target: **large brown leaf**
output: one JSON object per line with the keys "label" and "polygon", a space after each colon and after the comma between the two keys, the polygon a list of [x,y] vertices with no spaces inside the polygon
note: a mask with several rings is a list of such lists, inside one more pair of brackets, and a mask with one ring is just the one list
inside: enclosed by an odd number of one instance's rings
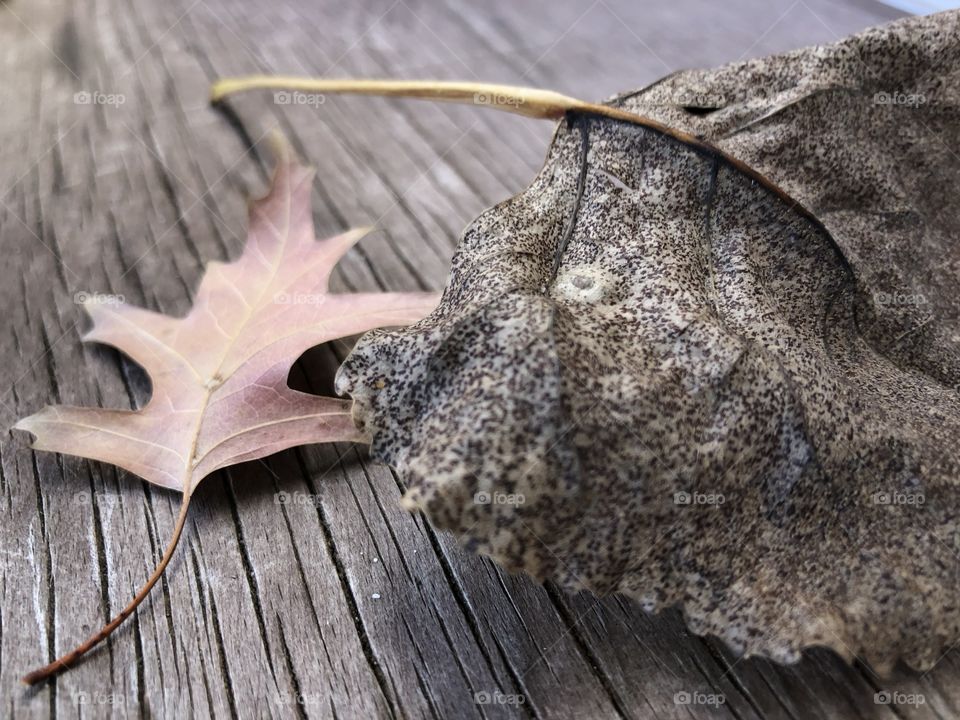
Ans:
{"label": "large brown leaf", "polygon": [[527,190],[481,215],[463,234],[439,310],[414,328],[364,337],[340,370],[338,389],[353,394],[358,421],[373,435],[372,454],[397,467],[408,489],[405,501],[505,565],[576,588],[629,594],[650,610],[680,605],[693,631],[718,635],[738,651],[792,663],[808,646],[823,645],[887,671],[899,656],[916,668],[930,668],[960,637],[960,281],[960,12],[893,23],[834,44],[708,71],[684,72],[610,102],[605,111],[568,102],[543,170]]}

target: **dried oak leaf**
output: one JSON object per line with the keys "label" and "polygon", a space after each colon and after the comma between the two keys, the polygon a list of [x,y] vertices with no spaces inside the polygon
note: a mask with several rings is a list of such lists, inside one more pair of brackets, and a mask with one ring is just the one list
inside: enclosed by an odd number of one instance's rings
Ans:
{"label": "dried oak leaf", "polygon": [[[707,71],[684,72],[600,106],[561,97],[500,88],[504,109],[539,117],[562,117],[543,169],[527,190],[485,212],[464,231],[440,307],[416,327],[365,335],[339,371],[337,389],[353,396],[356,422],[372,439],[372,454],[395,467],[408,488],[404,501],[510,569],[601,593],[623,591],[651,610],[678,605],[695,633],[718,635],[738,651],[794,663],[808,646],[825,646],[886,672],[900,656],[914,668],[928,668],[960,637],[958,491],[960,441],[960,242],[960,14],[953,12],[894,23],[830,45]],[[476,87],[456,84],[264,80],[219,85],[217,93],[280,83],[310,89],[465,100]]]}
{"label": "dried oak leaf", "polygon": [[210,263],[200,285],[192,308],[185,318],[174,318],[124,304],[87,304],[94,325],[84,339],[111,345],[141,364],[152,380],[152,395],[147,405],[138,411],[52,406],[20,421],[14,428],[34,434],[33,449],[71,454],[117,465],[157,485],[183,492],[183,504],[172,542],[153,577],[131,605],[85,645],[25,679],[33,683],[70,664],[122,622],[157,580],[178,540],[192,491],[203,478],[216,470],[305,443],[364,440],[350,418],[349,401],[299,392],[287,386],[288,371],[300,355],[313,346],[382,326],[415,322],[437,305],[437,295],[425,293],[328,293],[328,279],[335,264],[367,231],[351,231],[319,242],[314,236],[310,200],[314,171],[299,164],[284,141],[279,141],[277,166],[269,194],[250,206],[248,240],[241,257],[229,263]]}

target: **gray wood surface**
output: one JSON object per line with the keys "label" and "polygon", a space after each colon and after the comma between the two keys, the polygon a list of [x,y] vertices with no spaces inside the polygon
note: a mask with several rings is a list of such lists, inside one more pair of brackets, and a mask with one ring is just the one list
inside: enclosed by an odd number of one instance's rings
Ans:
{"label": "gray wood surface", "polygon": [[[551,125],[458,107],[356,98],[328,98],[321,107],[277,105],[269,92],[243,96],[221,114],[207,106],[208,85],[217,76],[256,72],[476,79],[543,86],[590,100],[642,86],[677,68],[711,65],[834,39],[895,16],[893,11],[864,0],[745,0],[734,5],[703,0],[465,3],[417,0],[321,1],[132,0],[10,0],[0,5],[0,289],[3,313],[0,412],[4,428],[49,402],[136,408],[149,397],[149,383],[140,369],[110,349],[83,345],[78,293],[110,293],[163,313],[185,313],[206,261],[235,257],[244,241],[245,197],[262,192],[270,159],[264,133],[277,126],[318,169],[314,201],[319,235],[369,223],[381,228],[347,256],[334,278],[337,289],[440,289],[460,229],[482,209],[522,189],[540,167]],[[27,450],[24,439],[5,433],[0,441],[0,714],[19,717],[600,718],[952,718],[960,713],[960,662],[952,651],[923,677],[902,671],[889,682],[818,651],[793,668],[733,657],[718,642],[689,635],[675,611],[652,618],[626,599],[572,595],[506,574],[398,507],[400,488],[388,469],[370,462],[362,447],[310,446],[213,476],[200,487],[177,557],[151,598],[99,651],[56,681],[28,691],[17,683],[23,673],[73,647],[123,606],[152,570],[171,530],[179,499],[110,466]],[[322,392],[349,346],[340,343],[311,351],[297,364],[292,382]],[[889,706],[874,701],[881,688],[901,692]]]}

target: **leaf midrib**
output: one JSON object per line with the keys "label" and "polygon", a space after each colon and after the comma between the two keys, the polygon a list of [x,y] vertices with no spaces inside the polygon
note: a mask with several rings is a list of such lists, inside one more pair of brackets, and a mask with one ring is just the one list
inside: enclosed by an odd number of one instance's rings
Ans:
{"label": "leaf midrib", "polygon": [[[282,260],[289,237],[292,200],[293,193],[288,183],[285,200],[285,230],[279,237],[280,245],[267,280],[263,285],[255,301],[247,306],[244,319],[225,347],[212,376],[201,386],[204,390],[203,401],[199,409],[196,423],[194,427],[190,448],[185,465],[183,483],[185,497],[192,492],[191,482],[194,471],[199,465],[200,460],[195,459],[201,430],[207,408],[212,394],[222,385],[223,379],[213,388],[208,387],[210,381],[219,376],[227,357],[253,315],[260,306],[263,296],[272,285]],[[270,229],[276,231],[273,223],[261,212],[261,218],[265,220]]]}

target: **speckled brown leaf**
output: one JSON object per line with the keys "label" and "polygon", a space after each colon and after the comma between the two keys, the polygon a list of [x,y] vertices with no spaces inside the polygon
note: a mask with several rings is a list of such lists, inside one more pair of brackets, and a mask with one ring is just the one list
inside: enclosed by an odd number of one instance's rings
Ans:
{"label": "speckled brown leaf", "polygon": [[[354,396],[356,422],[373,437],[372,453],[397,468],[408,488],[404,501],[512,569],[600,592],[624,591],[650,610],[680,605],[693,631],[718,635],[739,651],[792,663],[809,645],[827,646],[885,671],[900,657],[915,668],[930,668],[960,637],[960,497],[960,303],[960,14],[954,12],[895,23],[831,45],[708,71],[682,72],[609,104],[703,138],[724,154],[657,126],[572,110],[557,131],[544,168],[527,190],[482,214],[463,234],[441,306],[411,329],[367,334],[340,370],[337,388]],[[787,192],[780,195],[731,157],[760,172]]]}

